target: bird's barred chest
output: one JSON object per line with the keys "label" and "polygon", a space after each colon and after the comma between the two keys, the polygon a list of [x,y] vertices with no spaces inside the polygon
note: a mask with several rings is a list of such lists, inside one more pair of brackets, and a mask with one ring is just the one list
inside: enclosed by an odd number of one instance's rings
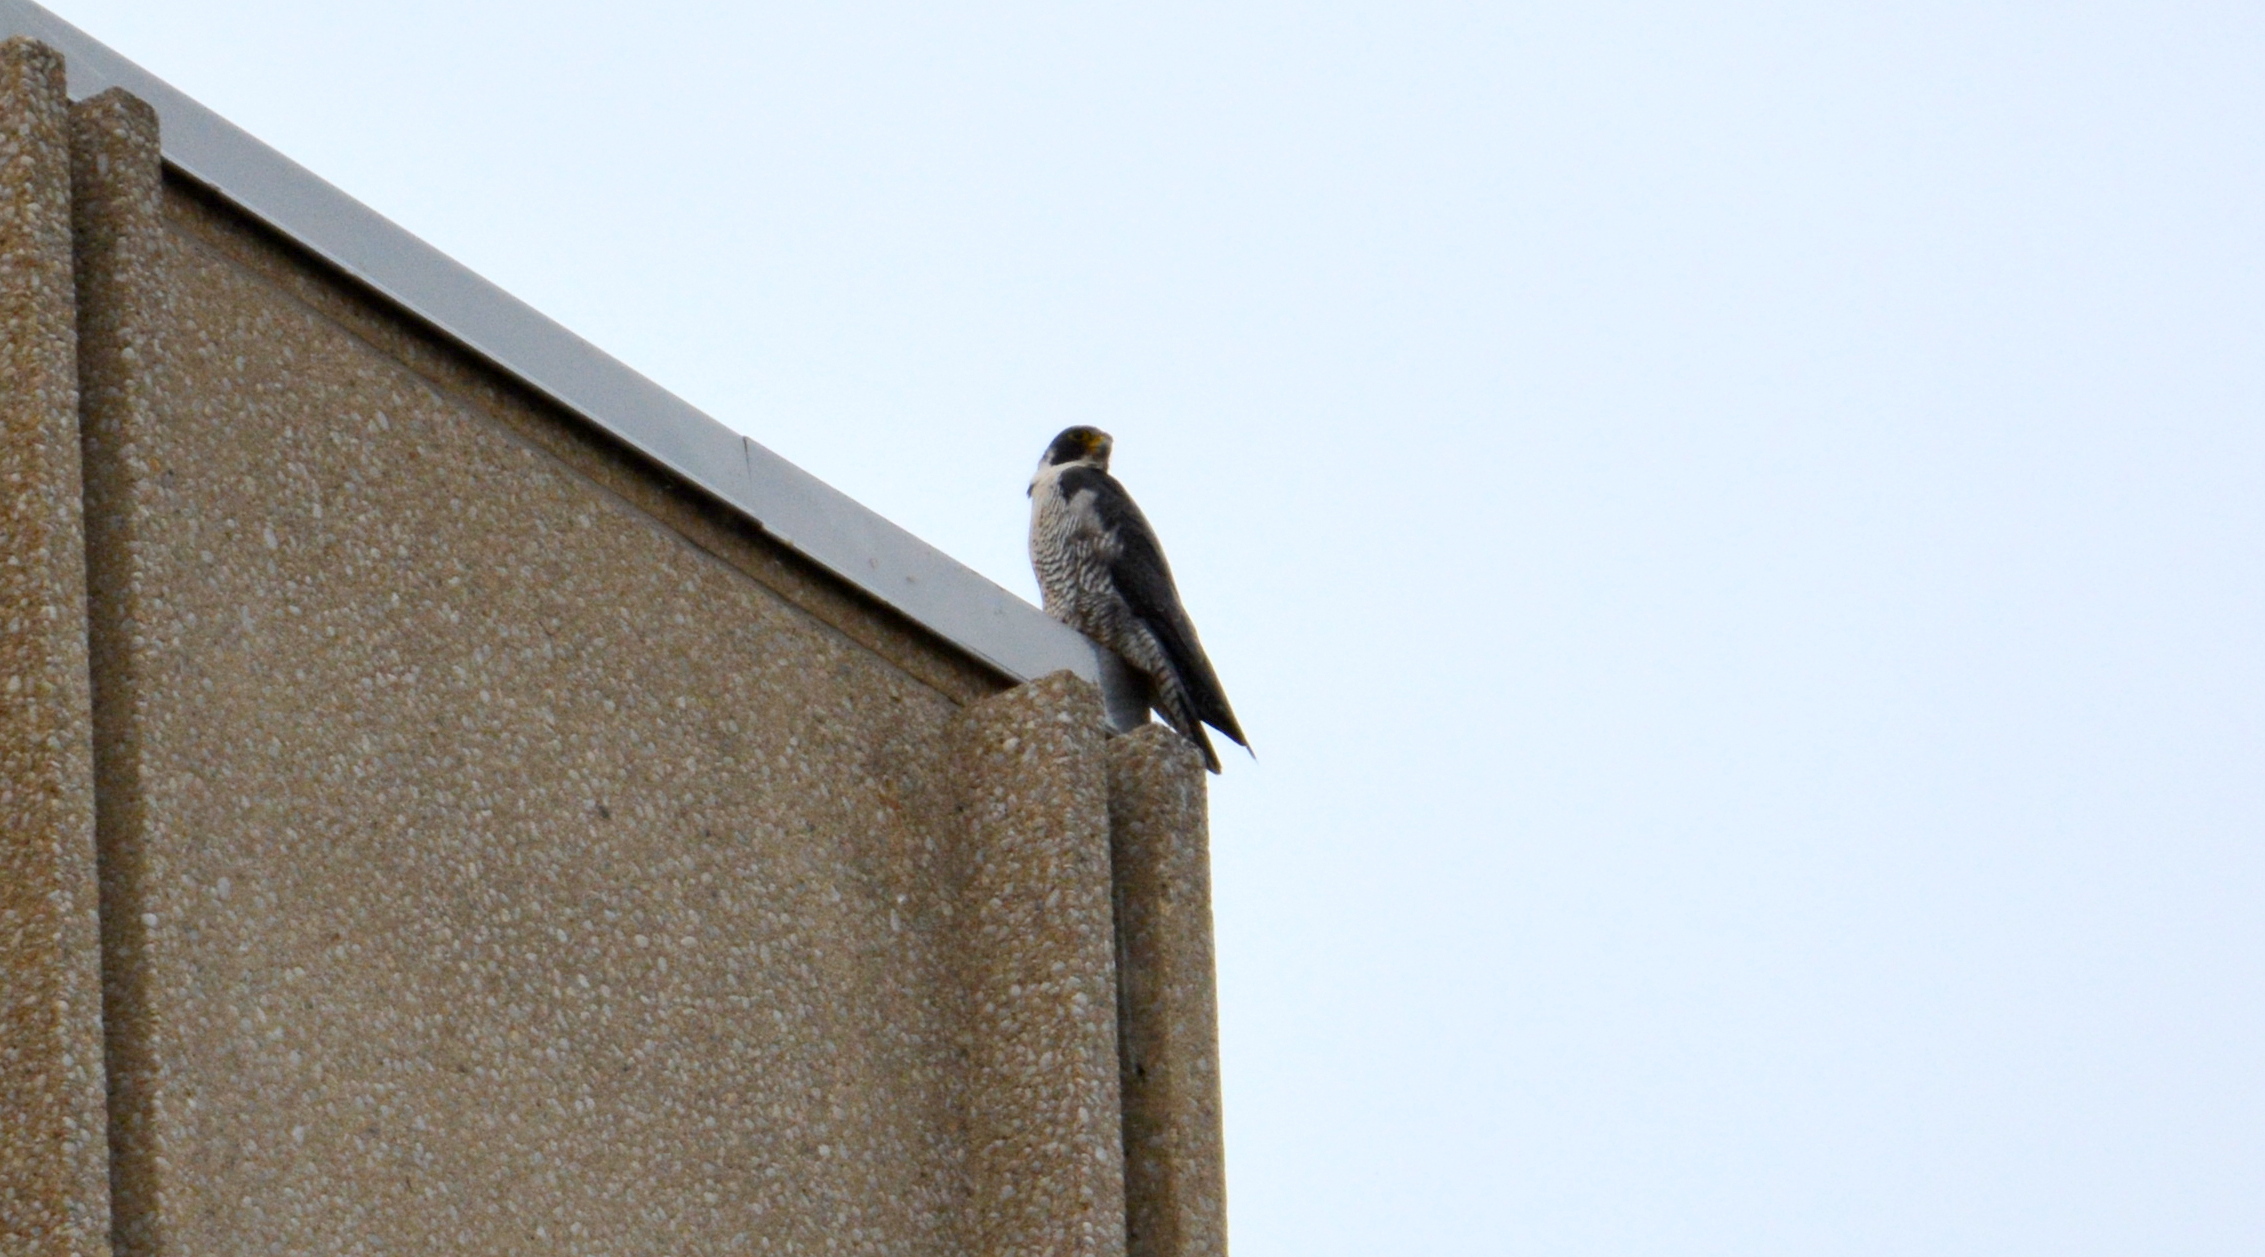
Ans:
{"label": "bird's barred chest", "polygon": [[1107,558],[1101,551],[1101,540],[1082,511],[1050,482],[1034,489],[1029,548],[1046,611],[1091,634],[1116,617],[1122,603],[1109,579]]}

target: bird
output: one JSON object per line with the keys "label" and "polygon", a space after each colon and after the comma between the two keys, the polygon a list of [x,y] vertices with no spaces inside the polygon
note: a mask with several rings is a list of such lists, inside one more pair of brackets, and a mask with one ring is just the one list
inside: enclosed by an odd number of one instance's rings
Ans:
{"label": "bird", "polygon": [[1098,428],[1081,425],[1064,429],[1048,446],[1027,489],[1032,504],[1029,549],[1045,612],[1118,654],[1145,682],[1147,700],[1171,728],[1197,746],[1210,773],[1220,773],[1222,767],[1204,726],[1208,724],[1248,751],[1250,747],[1184,607],[1156,534],[1131,496],[1108,470],[1114,439]]}

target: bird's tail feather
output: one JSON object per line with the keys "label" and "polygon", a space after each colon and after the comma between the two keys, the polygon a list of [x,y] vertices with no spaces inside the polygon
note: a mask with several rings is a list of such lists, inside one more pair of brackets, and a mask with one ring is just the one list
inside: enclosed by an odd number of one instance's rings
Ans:
{"label": "bird's tail feather", "polygon": [[1192,710],[1185,694],[1175,687],[1168,692],[1157,695],[1156,709],[1168,725],[1183,736],[1199,750],[1209,771],[1214,774],[1222,772],[1222,765],[1206,730],[1204,721]]}
{"label": "bird's tail feather", "polygon": [[1199,722],[1193,724],[1191,739],[1203,756],[1208,771],[1213,774],[1222,773],[1222,765],[1203,725]]}

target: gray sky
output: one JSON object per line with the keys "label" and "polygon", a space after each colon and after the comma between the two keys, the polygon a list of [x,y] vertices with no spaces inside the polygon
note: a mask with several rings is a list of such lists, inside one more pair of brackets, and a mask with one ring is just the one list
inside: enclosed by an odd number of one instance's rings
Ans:
{"label": "gray sky", "polygon": [[1072,421],[1107,427],[1262,760],[1232,759],[1213,796],[1233,1237],[1237,1257],[1322,1254],[2257,1254],[2265,1229],[2265,21],[2254,3],[969,6],[46,0],[58,13],[694,403],[1026,596],[1023,482],[1046,439]]}

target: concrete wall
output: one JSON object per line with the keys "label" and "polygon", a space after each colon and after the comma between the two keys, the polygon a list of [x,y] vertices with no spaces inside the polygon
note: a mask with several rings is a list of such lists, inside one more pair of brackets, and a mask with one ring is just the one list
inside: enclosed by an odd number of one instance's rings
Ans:
{"label": "concrete wall", "polygon": [[1066,673],[1020,688],[848,586],[163,168],[154,113],[119,91],[70,106],[54,53],[11,40],[0,57],[0,343],[6,365],[0,722],[6,722],[0,940],[11,995],[0,1028],[0,1253],[490,1252],[1121,1253],[1164,1253],[1223,1252],[1200,766],[1162,729],[1108,740],[1094,690]]}

